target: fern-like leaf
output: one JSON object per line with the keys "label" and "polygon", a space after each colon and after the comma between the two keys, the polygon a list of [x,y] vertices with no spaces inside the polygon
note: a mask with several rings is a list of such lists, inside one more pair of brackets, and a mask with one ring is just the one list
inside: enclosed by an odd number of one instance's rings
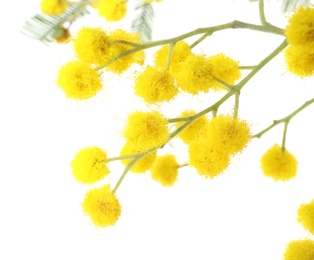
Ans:
{"label": "fern-like leaf", "polygon": [[84,1],[82,2],[69,5],[65,11],[59,15],[37,14],[26,21],[21,31],[24,34],[29,37],[40,41],[46,44],[50,43],[54,41],[56,36],[63,30],[63,25],[67,22],[71,24],[74,20],[88,13],[86,8],[86,4]]}
{"label": "fern-like leaf", "polygon": [[282,0],[282,3],[281,7],[283,12],[285,12],[293,10],[298,7],[303,6],[308,6],[310,4],[310,0]]}
{"label": "fern-like leaf", "polygon": [[[281,0],[282,4],[281,5],[281,9],[283,13],[294,10],[296,8],[302,6],[307,6],[311,4],[311,1],[309,0]],[[252,2],[258,1],[260,0],[248,0]]]}
{"label": "fern-like leaf", "polygon": [[140,35],[141,39],[143,42],[150,41],[152,38],[152,27],[153,23],[154,13],[153,7],[151,3],[147,3],[142,0],[141,0],[136,4],[135,8],[136,16],[133,21],[131,27],[131,31],[134,32],[138,32]]}

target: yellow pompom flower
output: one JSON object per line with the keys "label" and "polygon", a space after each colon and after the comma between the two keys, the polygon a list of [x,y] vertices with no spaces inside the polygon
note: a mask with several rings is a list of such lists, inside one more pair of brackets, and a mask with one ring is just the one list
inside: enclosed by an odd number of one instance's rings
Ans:
{"label": "yellow pompom flower", "polygon": [[312,76],[314,73],[314,52],[313,47],[309,46],[299,46],[291,45],[286,48],[285,53],[285,58],[287,66],[288,71],[299,76],[303,77]]}
{"label": "yellow pompom flower", "polygon": [[154,162],[150,170],[152,179],[156,181],[161,183],[164,186],[171,186],[176,182],[178,174],[179,164],[178,164],[175,156],[171,154],[165,154],[167,155],[157,157]]}
{"label": "yellow pompom flower", "polygon": [[283,150],[278,144],[275,144],[262,156],[261,161],[261,167],[264,175],[272,178],[277,181],[279,180],[286,181],[296,176],[297,170],[297,161],[295,157],[287,150]]}
{"label": "yellow pompom flower", "polygon": [[[241,77],[241,73],[239,67],[238,62],[227,56],[222,53],[215,55],[208,58],[209,62],[212,66],[212,75],[217,78],[231,85],[234,85],[236,81],[237,80]],[[212,87],[216,90],[225,90],[225,87],[220,84],[221,83],[215,82],[216,83]]]}
{"label": "yellow pompom flower", "polygon": [[158,102],[169,101],[173,99],[177,94],[178,90],[175,84],[175,80],[172,74],[168,71],[164,69],[159,69],[155,67],[148,66],[136,79],[134,89],[136,95],[144,99],[148,103],[153,104]]}
{"label": "yellow pompom flower", "polygon": [[73,61],[66,64],[60,68],[57,79],[57,83],[59,87],[63,90],[67,97],[74,99],[83,100],[87,99],[96,95],[98,91],[102,88],[101,78],[98,72],[85,63],[80,61]]}
{"label": "yellow pompom flower", "polygon": [[210,121],[206,127],[205,131],[207,136],[209,137],[221,147],[224,151],[230,155],[234,155],[234,154],[242,151],[246,146],[251,139],[250,127],[246,121],[237,118],[233,118],[233,116],[229,115],[221,115],[216,117],[215,117]]}
{"label": "yellow pompom flower", "polygon": [[105,151],[97,147],[88,147],[79,151],[75,156],[71,163],[72,173],[76,180],[83,183],[87,184],[91,184],[96,182],[100,180],[109,174],[109,170],[106,164],[107,156]]}
{"label": "yellow pompom flower", "polygon": [[[147,155],[135,163],[130,169],[131,172],[138,173],[143,173],[147,171],[150,168],[154,161],[158,152],[154,151],[153,152]],[[144,152],[135,148],[132,144],[127,142],[122,148],[120,152],[120,156],[134,155]],[[131,159],[126,159],[122,160],[122,163],[126,166],[133,160]]]}
{"label": "yellow pompom flower", "polygon": [[[183,131],[178,134],[178,136],[184,143],[189,144],[199,135],[202,130],[206,125],[209,121],[207,117],[205,116],[203,116],[199,118],[192,123],[187,126]],[[194,115],[196,112],[193,110],[186,110],[182,112],[180,117],[186,117]],[[177,125],[175,126],[179,127],[183,124],[182,122],[179,122],[175,124]]]}
{"label": "yellow pompom flower", "polygon": [[179,71],[175,75],[178,84],[181,89],[186,92],[192,94],[197,94],[201,92],[208,92],[211,87],[212,87],[214,83],[214,79],[212,76],[212,71],[213,67],[212,66],[204,55],[194,55],[190,54],[182,64]]}
{"label": "yellow pompom flower", "polygon": [[92,64],[99,65],[103,64],[107,61],[108,51],[108,38],[107,33],[103,30],[99,28],[94,28],[84,27],[79,30],[77,36],[73,39],[73,43],[76,55],[81,61]]}
{"label": "yellow pompom flower", "polygon": [[43,13],[50,15],[58,15],[65,11],[67,7],[67,5],[66,1],[62,0],[41,0],[41,2],[40,6]]}
{"label": "yellow pompom flower", "polygon": [[127,123],[125,128],[123,134],[127,141],[131,143],[137,150],[145,151],[163,144],[169,139],[169,135],[168,122],[166,118],[160,113],[156,111],[148,112],[144,112],[138,111],[132,113],[128,116]]}
{"label": "yellow pompom flower", "polygon": [[314,8],[312,7],[299,7],[294,13],[291,17],[290,16],[289,22],[285,30],[285,34],[287,37],[288,43],[295,45],[309,45],[307,44],[313,45],[314,41]]}
{"label": "yellow pompom flower", "polygon": [[[174,46],[171,57],[171,61],[170,65],[169,70],[171,73],[176,74],[180,69],[180,67],[189,55],[191,55],[191,50],[189,46],[186,42],[182,41],[180,41]],[[169,45],[165,45],[155,53],[155,65],[164,69],[166,68],[166,64],[168,59],[169,47]]]}
{"label": "yellow pompom flower", "polygon": [[229,154],[222,149],[217,142],[213,142],[213,140],[202,134],[191,142],[188,147],[189,159],[189,165],[195,167],[198,173],[199,174],[205,177],[213,178],[221,174],[226,170],[230,163],[230,158]]}
{"label": "yellow pompom flower", "polygon": [[[121,29],[113,30],[109,35],[110,45],[108,56],[108,60],[116,58],[119,55],[133,48],[132,46],[126,44],[120,43],[115,43],[115,41],[125,41],[137,44],[140,44],[140,35],[137,33],[130,33],[126,31]],[[106,68],[107,70],[117,74],[120,74],[127,70],[132,64],[136,63],[142,65],[144,61],[144,51],[139,51],[134,53],[130,54],[116,60],[108,66]]]}
{"label": "yellow pompom flower", "polygon": [[310,203],[306,204],[301,204],[298,210],[298,216],[297,218],[298,222],[302,224],[304,228],[311,232],[314,236],[314,201],[313,199]]}
{"label": "yellow pompom flower", "polygon": [[83,212],[90,217],[94,225],[98,227],[106,227],[111,226],[115,224],[119,218],[121,214],[121,206],[117,197],[111,190],[109,184],[102,187],[88,191],[82,203]]}
{"label": "yellow pompom flower", "polygon": [[104,17],[107,21],[112,22],[118,21],[125,17],[127,10],[127,1],[125,0],[101,0],[99,1],[93,5],[98,11],[99,16]]}
{"label": "yellow pompom flower", "polygon": [[312,240],[308,239],[304,239],[302,240],[298,240],[292,241],[286,245],[286,250],[285,250],[283,259],[286,260],[313,260],[314,258],[314,243]]}

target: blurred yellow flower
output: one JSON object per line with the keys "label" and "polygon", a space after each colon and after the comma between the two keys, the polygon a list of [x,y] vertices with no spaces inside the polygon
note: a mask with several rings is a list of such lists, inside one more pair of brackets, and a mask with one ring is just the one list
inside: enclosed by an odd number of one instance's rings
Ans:
{"label": "blurred yellow flower", "polygon": [[154,162],[150,170],[151,172],[152,179],[156,181],[161,183],[164,186],[172,186],[175,182],[177,179],[178,174],[179,164],[178,164],[175,156],[171,154],[165,154],[167,155],[157,157]]}

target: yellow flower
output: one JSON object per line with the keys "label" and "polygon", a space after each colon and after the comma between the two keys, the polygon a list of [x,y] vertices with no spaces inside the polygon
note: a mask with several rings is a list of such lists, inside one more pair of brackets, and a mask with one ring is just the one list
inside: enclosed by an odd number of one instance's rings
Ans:
{"label": "yellow flower", "polygon": [[301,204],[298,210],[298,219],[297,217],[298,222],[302,224],[304,228],[311,232],[314,236],[314,201],[313,199],[310,203],[306,204]]}
{"label": "yellow flower", "polygon": [[190,166],[196,167],[197,172],[201,175],[205,177],[213,178],[221,174],[226,170],[230,163],[230,158],[229,154],[224,151],[219,145],[210,138],[204,135],[201,135],[195,139],[190,143],[188,148],[189,156],[189,162]]}
{"label": "yellow flower", "polygon": [[286,181],[296,176],[297,170],[297,161],[295,157],[287,150],[283,150],[278,144],[275,144],[262,156],[261,161],[261,167],[264,175],[272,178],[277,181],[279,180]]}
{"label": "yellow flower", "polygon": [[101,0],[94,5],[94,7],[98,10],[98,14],[102,17],[103,17],[108,21],[113,22],[118,21],[125,17],[127,10],[127,1],[125,0]]}
{"label": "yellow flower", "polygon": [[125,128],[123,134],[127,141],[131,143],[135,148],[139,150],[144,151],[148,150],[154,147],[158,147],[168,141],[169,137],[168,121],[162,114],[156,111],[148,112],[144,112],[139,111],[131,113],[128,117],[127,123]]}
{"label": "yellow flower", "polygon": [[101,188],[99,188],[88,191],[82,203],[83,212],[90,217],[94,225],[98,227],[106,227],[111,226],[115,224],[119,218],[121,214],[121,206],[116,196],[110,189],[110,185],[106,185]]}
{"label": "yellow flower", "polygon": [[[113,41],[125,41],[137,44],[140,44],[140,35],[137,33],[130,33],[121,29],[113,30],[109,35],[109,39],[111,43],[110,46],[108,56],[108,60],[116,58],[119,55],[133,48],[135,48],[131,46],[126,44],[120,43],[116,43]],[[142,65],[144,61],[144,51],[139,51],[115,60],[113,63],[106,67],[107,70],[115,73],[120,74],[127,70],[132,64],[137,63]]]}
{"label": "yellow flower", "polygon": [[87,99],[96,95],[98,91],[102,88],[101,78],[97,71],[93,69],[85,63],[78,61],[73,61],[66,64],[60,69],[58,74],[57,83],[62,89],[67,96],[68,97],[74,99],[83,100]]}
{"label": "yellow flower", "polygon": [[314,52],[313,47],[309,46],[299,46],[291,45],[286,48],[285,53],[285,58],[287,66],[287,69],[292,73],[302,77],[311,76],[314,74]]}
{"label": "yellow flower", "polygon": [[67,7],[66,1],[62,0],[41,0],[41,4],[40,4],[42,12],[49,15],[57,15],[65,11]]}
{"label": "yellow flower", "polygon": [[175,155],[167,154],[166,155],[157,157],[152,166],[150,170],[151,172],[152,179],[159,182],[164,186],[172,186],[175,182],[177,180],[179,164],[177,163]]}
{"label": "yellow flower", "polygon": [[[170,72],[176,74],[180,69],[180,67],[189,55],[191,55],[191,50],[188,44],[183,41],[180,41],[174,46],[171,57],[171,61],[169,69]],[[169,45],[165,45],[155,53],[155,65],[164,69],[166,68],[166,64],[168,59],[169,47]]]}
{"label": "yellow flower", "polygon": [[75,156],[71,163],[72,173],[77,181],[87,184],[91,184],[97,182],[109,174],[109,170],[106,164],[107,157],[106,152],[101,149],[97,147],[88,147],[79,151]]}
{"label": "yellow flower", "polygon": [[289,20],[289,22],[285,30],[285,34],[289,43],[295,45],[306,45],[308,44],[313,45],[314,41],[314,8],[310,7],[299,7],[294,13]]}
{"label": "yellow flower", "polygon": [[246,146],[251,139],[250,127],[246,121],[238,119],[239,118],[234,118],[230,115],[222,115],[215,117],[210,121],[206,127],[205,131],[207,136],[214,140],[224,151],[230,155],[234,155],[234,154],[242,151]]}
{"label": "yellow flower", "polygon": [[204,55],[194,55],[190,54],[182,64],[179,71],[175,75],[177,82],[181,89],[188,93],[193,94],[197,94],[201,92],[208,92],[211,87],[213,86],[214,82],[212,75],[212,66]]}
{"label": "yellow flower", "polygon": [[173,75],[164,69],[159,69],[155,67],[148,66],[136,79],[134,89],[135,87],[135,94],[144,99],[148,103],[152,104],[157,102],[170,101],[176,96],[178,92]]}
{"label": "yellow flower", "polygon": [[[178,134],[178,137],[181,138],[184,143],[188,144],[192,142],[199,134],[208,122],[209,122],[207,117],[205,116],[203,116],[198,119],[186,127],[183,131]],[[181,113],[181,117],[186,117],[194,115],[196,112],[193,110],[186,110]],[[178,122],[175,126],[179,127],[183,124],[182,122]]]}
{"label": "yellow flower", "polygon": [[[239,67],[238,62],[227,56],[222,53],[215,55],[208,58],[209,62],[212,66],[212,75],[217,78],[231,85],[234,85],[236,81],[237,80],[241,77],[241,73]],[[226,88],[216,81],[213,87],[216,90],[225,90]]]}
{"label": "yellow flower", "polygon": [[108,38],[107,33],[103,30],[99,28],[94,28],[84,27],[79,30],[77,36],[73,40],[75,52],[78,58],[82,61],[88,63],[99,65],[103,64],[107,61],[108,51]]}
{"label": "yellow flower", "polygon": [[[150,168],[154,161],[156,157],[157,152],[155,151],[147,155],[135,163],[130,169],[131,172],[138,173],[143,173],[147,171]],[[122,148],[120,152],[120,156],[134,155],[137,154],[142,153],[143,151],[136,149],[131,143],[127,142]],[[126,159],[122,160],[122,163],[127,166],[132,160],[133,159]]]}
{"label": "yellow flower", "polygon": [[302,240],[298,240],[292,241],[286,246],[286,250],[284,253],[284,260],[313,260],[314,258],[314,243],[312,240],[308,239],[304,239]]}

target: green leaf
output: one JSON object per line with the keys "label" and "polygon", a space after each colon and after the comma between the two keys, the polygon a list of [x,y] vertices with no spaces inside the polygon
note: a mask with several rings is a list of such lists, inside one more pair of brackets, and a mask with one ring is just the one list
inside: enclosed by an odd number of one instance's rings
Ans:
{"label": "green leaf", "polygon": [[80,2],[82,3],[77,3],[69,5],[65,11],[59,15],[37,14],[26,21],[22,28],[21,33],[22,33],[29,37],[40,41],[46,44],[53,42],[56,36],[58,36],[63,29],[63,26],[67,23],[70,25],[74,20],[88,13],[86,6],[86,2]]}
{"label": "green leaf", "polygon": [[135,9],[136,16],[133,20],[131,27],[131,32],[138,32],[140,35],[141,39],[143,42],[150,41],[152,38],[152,27],[153,23],[154,13],[153,7],[151,3],[147,3],[142,0],[141,0],[136,4]]}

